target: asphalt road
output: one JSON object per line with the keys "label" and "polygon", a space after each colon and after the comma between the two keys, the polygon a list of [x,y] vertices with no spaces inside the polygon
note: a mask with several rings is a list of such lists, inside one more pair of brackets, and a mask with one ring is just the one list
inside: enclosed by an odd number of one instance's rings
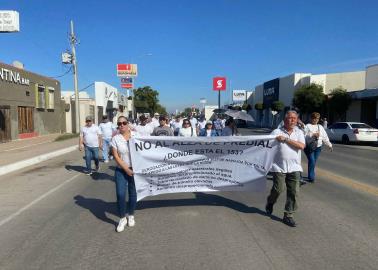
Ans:
{"label": "asphalt road", "polygon": [[80,174],[84,161],[78,152],[68,154],[16,173],[0,177],[0,269],[204,269],[378,269],[378,195],[351,185],[347,180],[369,185],[373,191],[377,186],[376,162],[369,163],[370,157],[376,157],[378,152],[373,150],[365,152],[336,145],[333,153],[322,152],[319,163],[320,171],[316,184],[302,186],[300,194],[300,208],[295,217],[299,227],[289,228],[281,222],[284,204],[284,193],[275,207],[273,218],[264,215],[264,199],[271,185],[268,180],[266,193],[260,195],[237,192],[208,194],[200,193],[173,194],[147,198],[138,204],[135,227],[126,229],[123,233],[115,233],[115,227],[118,220],[115,202],[115,188],[113,180],[114,164],[104,165],[101,172],[92,177]]}

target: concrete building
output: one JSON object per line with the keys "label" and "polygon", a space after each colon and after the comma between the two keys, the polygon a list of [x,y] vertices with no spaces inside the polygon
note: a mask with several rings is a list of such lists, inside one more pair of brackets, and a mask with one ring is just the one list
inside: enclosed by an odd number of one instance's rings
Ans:
{"label": "concrete building", "polygon": [[[351,93],[355,91],[360,91],[365,88],[365,84],[367,80],[367,72],[363,71],[357,71],[355,72],[334,73],[326,74],[296,73],[284,77],[273,79],[255,87],[255,95],[253,99],[253,103],[250,103],[253,109],[251,114],[256,118],[257,123],[267,127],[269,126],[273,126],[281,121],[284,115],[284,111],[279,115],[273,116],[269,107],[275,101],[280,101],[284,103],[286,112],[292,105],[292,101],[295,91],[302,86],[314,83],[322,85],[325,94],[329,94],[334,88],[341,87]],[[358,105],[352,104],[350,111],[347,112],[347,119],[354,119],[361,118],[357,115],[355,115],[355,111],[359,109]],[[265,108],[263,111],[257,111],[254,107],[256,103],[263,103]],[[378,68],[372,68],[369,83],[374,86],[374,71],[378,69]],[[354,116],[350,117],[352,113]]]}
{"label": "concrete building", "polygon": [[23,69],[22,64],[17,67],[0,63],[0,142],[5,142],[11,140],[20,139],[55,133],[60,133],[65,132],[65,125],[63,107],[60,98],[61,93],[60,82],[56,80],[31,72]]}

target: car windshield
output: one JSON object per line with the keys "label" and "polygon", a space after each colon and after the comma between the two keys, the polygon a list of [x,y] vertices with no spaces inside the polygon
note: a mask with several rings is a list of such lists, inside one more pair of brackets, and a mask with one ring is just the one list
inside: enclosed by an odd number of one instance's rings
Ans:
{"label": "car windshield", "polygon": [[358,123],[356,124],[351,124],[352,128],[372,128],[372,127],[366,124],[362,123]]}

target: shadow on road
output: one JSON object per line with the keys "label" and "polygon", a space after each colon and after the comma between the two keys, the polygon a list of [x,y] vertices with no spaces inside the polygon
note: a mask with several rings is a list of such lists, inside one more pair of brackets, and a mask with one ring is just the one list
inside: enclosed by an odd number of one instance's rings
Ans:
{"label": "shadow on road", "polygon": [[106,214],[109,213],[118,216],[118,210],[117,212],[116,202],[106,202],[100,199],[88,198],[86,198],[81,195],[78,195],[74,197],[75,203],[79,206],[90,211],[94,216],[103,221],[107,223],[111,224],[115,226],[117,225],[117,221],[115,221],[107,217]]}
{"label": "shadow on road", "polygon": [[[196,198],[190,199],[150,200],[137,202],[136,210],[140,210],[157,208],[168,207],[193,206],[215,206],[226,207],[244,213],[257,214],[267,216],[265,212],[255,207],[250,207],[242,203],[213,194],[195,193]],[[106,202],[100,199],[86,198],[81,195],[78,195],[74,197],[76,204],[88,210],[99,219],[103,221],[116,226],[117,222],[107,217],[105,213],[109,213],[118,216],[118,212],[116,202]],[[273,220],[281,222],[283,220],[273,215],[269,217]]]}

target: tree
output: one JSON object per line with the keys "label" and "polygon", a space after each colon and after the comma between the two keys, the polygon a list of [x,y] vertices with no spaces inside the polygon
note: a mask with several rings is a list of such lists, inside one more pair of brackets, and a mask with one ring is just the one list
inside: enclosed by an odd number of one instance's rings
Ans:
{"label": "tree", "polygon": [[274,101],[271,105],[271,110],[274,111],[280,112],[283,111],[283,110],[285,106],[283,102],[279,101]]}
{"label": "tree", "polygon": [[301,113],[309,113],[320,110],[324,101],[325,101],[325,96],[323,92],[323,87],[320,85],[312,83],[311,85],[306,85],[301,87],[294,92],[293,105],[299,109]]}
{"label": "tree", "polygon": [[348,94],[346,90],[341,87],[339,87],[332,90],[331,91],[329,100],[328,98],[329,103],[329,107],[330,111],[336,115],[340,120],[345,120],[345,114],[349,107],[352,101],[352,97]]}
{"label": "tree", "polygon": [[156,112],[160,114],[166,114],[166,109],[162,106],[159,103],[159,98],[158,100],[159,92],[153,89],[149,86],[144,86],[146,87],[141,87],[135,90],[134,91],[134,104],[136,111],[137,112],[144,113],[148,112],[151,116],[152,115]]}
{"label": "tree", "polygon": [[263,112],[264,108],[264,104],[262,103],[256,103],[254,107],[255,107],[255,108],[258,112],[260,124],[260,128],[262,126]]}
{"label": "tree", "polygon": [[251,110],[252,108],[250,104],[244,103],[242,107],[242,110],[248,111],[247,112]]}
{"label": "tree", "polygon": [[275,115],[273,115],[273,118],[272,125],[273,127],[275,120],[276,122],[277,117],[279,117],[281,111],[283,111],[285,106],[283,102],[279,101],[276,101],[272,102],[271,106],[271,110],[274,111],[279,112]]}

